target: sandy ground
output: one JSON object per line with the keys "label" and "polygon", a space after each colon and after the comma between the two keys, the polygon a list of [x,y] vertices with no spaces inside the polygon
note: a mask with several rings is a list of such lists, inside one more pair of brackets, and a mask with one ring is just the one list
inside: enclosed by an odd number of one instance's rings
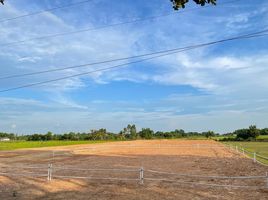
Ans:
{"label": "sandy ground", "polygon": [[[268,170],[268,168],[252,162],[252,160],[224,147],[219,143],[213,141],[197,140],[153,140],[149,141],[116,142],[103,144],[79,145],[60,147],[43,148],[27,150],[21,150],[6,152],[0,152],[0,172],[10,172],[14,176],[0,176],[0,200],[10,200],[17,199],[21,200],[42,199],[54,200],[93,199],[114,199],[119,200],[128,199],[155,200],[166,199],[237,199],[260,200],[268,199],[268,189],[255,189],[216,187],[211,187],[198,184],[213,184],[228,185],[253,186],[264,187],[267,183],[265,179],[249,180],[220,180],[213,178],[203,178],[179,176],[178,175],[153,173],[148,170],[205,176],[263,176]],[[139,179],[139,170],[142,166],[145,171],[145,178],[168,179],[173,181],[158,180],[158,181],[145,180],[143,185],[137,180],[124,181],[118,180],[95,180],[54,178],[56,176],[69,176],[126,179]],[[67,169],[53,169],[53,181],[48,182],[46,179],[48,164],[53,164],[53,168],[60,167],[69,168]],[[123,169],[138,170],[131,172],[105,171],[80,171],[77,169]],[[40,178],[20,177],[15,174],[25,174],[32,173],[45,176]],[[20,169],[20,166],[37,166],[44,167],[44,169]]]}

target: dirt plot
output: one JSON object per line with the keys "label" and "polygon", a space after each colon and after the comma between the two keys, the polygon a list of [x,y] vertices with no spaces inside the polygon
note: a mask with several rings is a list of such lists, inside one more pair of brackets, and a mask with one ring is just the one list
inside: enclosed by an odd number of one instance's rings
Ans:
{"label": "dirt plot", "polygon": [[[103,144],[80,145],[60,147],[43,148],[27,150],[21,150],[6,152],[0,152],[0,172],[11,172],[13,176],[0,176],[0,199],[10,200],[17,199],[29,200],[34,199],[55,199],[59,200],[76,199],[139,199],[143,200],[150,199],[234,199],[246,199],[255,200],[268,199],[268,189],[236,188],[222,187],[222,185],[265,187],[268,180],[264,178],[248,179],[219,179],[214,176],[265,176],[268,168],[255,163],[250,159],[225,147],[221,144],[213,141],[195,140],[151,140],[147,141],[115,142]],[[47,181],[48,164],[53,164],[52,181]],[[144,167],[144,185],[140,180],[140,168]],[[72,177],[89,177],[93,179],[76,179]],[[27,177],[20,176],[15,174],[23,174]],[[98,180],[102,177],[106,180]],[[22,170],[22,166],[27,167]]]}

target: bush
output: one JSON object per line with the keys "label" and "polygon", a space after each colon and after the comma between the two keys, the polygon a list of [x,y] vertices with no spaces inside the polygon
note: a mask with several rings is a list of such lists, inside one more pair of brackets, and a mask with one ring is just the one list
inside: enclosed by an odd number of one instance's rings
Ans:
{"label": "bush", "polygon": [[153,130],[152,130],[149,128],[143,128],[142,131],[139,132],[139,136],[142,138],[147,139],[152,139],[154,133]]}
{"label": "bush", "polygon": [[263,128],[265,129],[260,130],[260,135],[268,135],[268,128]]}
{"label": "bush", "polygon": [[251,126],[247,129],[240,129],[235,131],[234,134],[236,134],[236,140],[239,141],[245,140],[250,141],[255,140],[260,134],[260,130],[254,125]]}

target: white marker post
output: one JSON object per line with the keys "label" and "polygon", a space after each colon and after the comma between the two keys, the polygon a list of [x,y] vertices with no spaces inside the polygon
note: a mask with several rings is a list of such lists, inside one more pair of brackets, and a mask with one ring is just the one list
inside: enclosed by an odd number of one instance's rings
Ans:
{"label": "white marker post", "polygon": [[254,153],[253,156],[254,154],[253,159],[254,163],[256,163],[256,153],[254,151]]}
{"label": "white marker post", "polygon": [[140,172],[140,184],[144,184],[144,171],[143,167],[141,167]]}
{"label": "white marker post", "polygon": [[52,164],[54,162],[55,152],[53,149],[52,156]]}
{"label": "white marker post", "polygon": [[48,166],[48,173],[47,180],[50,181],[50,163]]}
{"label": "white marker post", "polygon": [[52,176],[53,164],[50,164],[50,181],[52,181]]}
{"label": "white marker post", "polygon": [[268,172],[266,172],[266,187],[268,190]]}

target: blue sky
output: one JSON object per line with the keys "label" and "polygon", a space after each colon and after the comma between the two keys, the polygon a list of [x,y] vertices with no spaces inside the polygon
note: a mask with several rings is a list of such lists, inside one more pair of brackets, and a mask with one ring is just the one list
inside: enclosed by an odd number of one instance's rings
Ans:
{"label": "blue sky", "polygon": [[[103,127],[115,132],[119,131],[129,123],[135,123],[138,128],[149,127],[155,130],[170,130],[181,128],[190,131],[199,131],[214,130],[221,133],[255,124],[260,128],[267,127],[268,111],[268,37],[234,41],[180,53],[112,70],[96,73],[35,87],[0,93],[0,131],[20,133],[31,133],[52,131],[56,133],[71,131],[86,131]],[[0,23],[0,64],[0,73],[1,77],[93,62],[136,55],[222,39],[265,29],[268,27],[268,3],[264,0],[252,1],[248,0],[220,5],[228,0],[219,0],[219,6],[196,9],[196,5],[190,4],[182,11],[173,11],[169,0],[153,0],[149,1],[139,0],[92,0],[91,2],[72,7]],[[8,0],[5,6],[0,7],[1,20],[64,4],[64,0],[51,1],[19,0]],[[14,79],[0,80],[0,90],[76,74],[110,66],[112,64],[105,64]],[[89,28],[94,28],[109,24],[122,22],[139,18],[172,13],[174,14],[162,18],[141,22],[43,40],[34,40],[21,44],[9,46],[2,46],[7,43],[40,36]],[[122,63],[117,61],[114,65]]]}

